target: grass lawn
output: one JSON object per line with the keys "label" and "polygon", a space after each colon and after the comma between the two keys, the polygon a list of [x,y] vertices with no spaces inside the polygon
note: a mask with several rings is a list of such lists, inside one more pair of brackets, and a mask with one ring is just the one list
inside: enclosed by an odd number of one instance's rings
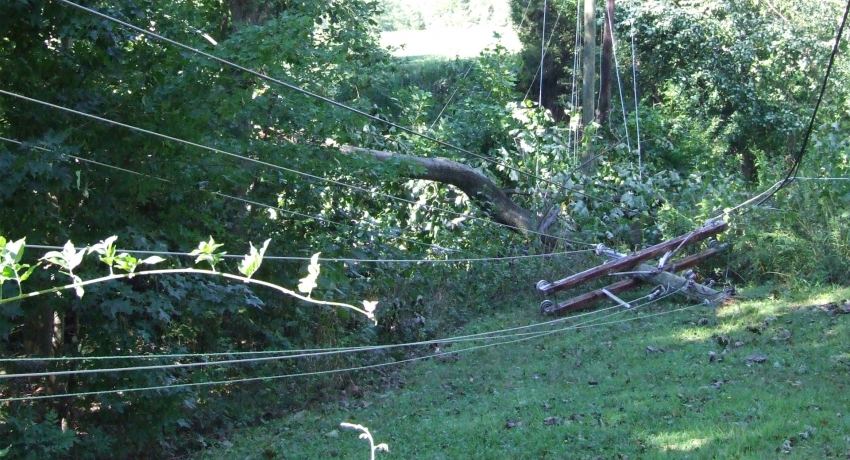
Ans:
{"label": "grass lawn", "polygon": [[[358,439],[358,432],[339,429],[339,422],[361,423],[371,429],[377,443],[388,443],[390,452],[377,452],[377,459],[618,459],[689,458],[693,459],[850,458],[850,314],[844,314],[850,289],[828,289],[769,300],[769,289],[745,291],[737,303],[717,309],[701,306],[675,312],[684,306],[671,302],[654,304],[632,311],[611,310],[557,325],[567,329],[542,337],[458,353],[345,377],[344,389],[336,389],[322,402],[255,428],[239,430],[213,448],[197,454],[194,460],[267,459],[369,458],[368,441]],[[466,325],[465,333],[476,333],[541,321],[538,311],[527,306],[503,307]],[[443,353],[485,344],[480,342],[444,346]],[[576,330],[574,326],[588,320],[596,321]]]}
{"label": "grass lawn", "polygon": [[[522,47],[515,31],[510,28],[498,28],[483,26],[464,28],[450,28],[427,30],[410,30],[386,32],[381,33],[381,46],[395,48],[392,54],[397,57],[440,56],[450,59],[457,57],[464,58],[475,57],[487,47],[493,47],[496,43],[500,43],[510,52],[518,52]],[[502,37],[498,39],[493,36],[496,32]]]}

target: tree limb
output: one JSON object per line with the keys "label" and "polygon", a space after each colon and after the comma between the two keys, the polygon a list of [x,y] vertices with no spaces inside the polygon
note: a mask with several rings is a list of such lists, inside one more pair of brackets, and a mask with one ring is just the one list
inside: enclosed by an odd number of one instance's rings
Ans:
{"label": "tree limb", "polygon": [[424,158],[402,154],[343,145],[339,147],[340,152],[367,155],[380,162],[391,161],[401,162],[419,168],[411,168],[407,177],[415,179],[423,179],[453,185],[462,191],[481,208],[488,212],[494,221],[507,226],[519,233],[526,234],[530,231],[537,231],[538,221],[536,214],[520,206],[510,199],[492,180],[465,164],[443,158]]}

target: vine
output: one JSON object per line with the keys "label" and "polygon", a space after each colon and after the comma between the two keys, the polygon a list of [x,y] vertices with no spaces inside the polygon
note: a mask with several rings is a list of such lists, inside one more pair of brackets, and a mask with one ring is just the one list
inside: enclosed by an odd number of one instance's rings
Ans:
{"label": "vine", "polygon": [[[0,305],[28,298],[66,290],[74,289],[77,296],[82,298],[85,292],[85,286],[103,282],[136,277],[167,274],[194,274],[220,277],[271,288],[291,297],[313,304],[350,309],[365,316],[377,325],[375,311],[378,301],[363,301],[363,308],[346,303],[321,300],[311,297],[312,290],[318,286],[317,281],[320,272],[319,253],[314,254],[308,267],[308,275],[300,280],[297,288],[300,293],[272,283],[252,278],[261,264],[271,239],[266,240],[259,250],[250,242],[250,251],[238,265],[239,275],[216,270],[216,265],[227,252],[216,252],[223,245],[211,239],[206,242],[202,241],[189,255],[197,256],[195,264],[207,263],[211,269],[187,268],[161,269],[136,271],[141,265],[154,265],[167,260],[159,256],[153,256],[140,260],[127,253],[119,253],[115,247],[116,236],[110,237],[96,244],[79,250],[69,240],[61,251],[49,251],[34,265],[21,263],[25,248],[25,238],[15,241],[8,241],[0,235]],[[23,293],[23,284],[38,266],[44,263],[60,267],[60,273],[71,278],[73,283],[41,290]],[[109,269],[109,275],[83,281],[74,271],[82,262],[85,256],[97,253],[99,261],[107,265]],[[18,295],[3,299],[3,286],[6,281],[14,281],[18,288]],[[126,273],[115,273],[116,269]]]}

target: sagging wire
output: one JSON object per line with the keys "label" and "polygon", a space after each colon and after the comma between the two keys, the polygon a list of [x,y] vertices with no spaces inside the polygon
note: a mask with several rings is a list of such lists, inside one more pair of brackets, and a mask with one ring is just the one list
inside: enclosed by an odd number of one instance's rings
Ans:
{"label": "sagging wire", "polygon": [[823,99],[829,79],[839,48],[850,9],[850,0],[848,0],[840,25],[836,34],[827,69],[824,75],[819,94],[811,117],[799,152],[795,155],[793,164],[786,176],[775,190],[772,191],[759,201],[758,205],[762,204],[795,179],[799,170],[803,158],[806,152],[807,146],[814,128],[814,124],[821,104]]}
{"label": "sagging wire", "polygon": [[[0,399],[0,403],[22,401],[103,395],[108,394],[122,394],[132,392],[160,390],[171,390],[180,388],[235,384],[259,381],[267,381],[288,378],[315,376],[346,372],[361,371],[414,362],[439,356],[448,356],[498,346],[522,342],[571,330],[614,324],[660,316],[666,314],[671,314],[703,306],[704,304],[693,305],[673,310],[602,323],[594,322],[599,320],[619,314],[625,311],[634,311],[634,308],[630,310],[621,310],[599,318],[586,321],[563,328],[540,332],[516,334],[515,339],[470,347],[458,350],[450,350],[439,353],[411,358],[397,361],[338,369],[261,377],[254,377],[216,381],[200,382],[132,388],[72,393],[56,395],[43,395],[7,398]],[[644,303],[642,307],[661,300],[660,298]]]}
{"label": "sagging wire", "polygon": [[[5,95],[99,121],[108,124],[164,139],[219,154],[232,157],[240,160],[269,167],[311,179],[355,190],[360,192],[410,204],[416,207],[420,207],[437,212],[441,212],[467,219],[487,223],[517,231],[548,237],[569,243],[586,245],[590,246],[590,244],[557,236],[545,234],[534,230],[524,229],[514,226],[434,206],[372,190],[289,168],[194,142],[178,138],[142,128],[105,118],[83,112],[0,89],[0,94]],[[11,140],[9,142],[21,142]]]}
{"label": "sagging wire", "polygon": [[[564,185],[535,175],[520,169],[500,162],[492,158],[478,154],[407,127],[402,126],[352,107],[276,78],[271,77],[263,73],[240,65],[227,60],[176,41],[87,7],[77,4],[68,0],[57,0],[60,2],[79,9],[140,33],[152,38],[165,42],[206,58],[249,74],[268,82],[276,84],[337,107],[351,112],[368,119],[429,141],[438,145],[504,168],[556,187],[560,189],[565,189]],[[602,201],[607,200],[587,196]]]}
{"label": "sagging wire", "polygon": [[[203,190],[209,194],[223,198],[241,202],[245,204],[271,209],[278,212],[319,222],[335,225],[340,225],[359,230],[363,228],[346,223],[339,223],[320,217],[289,210],[284,208],[270,205],[210,190]],[[73,155],[65,155],[70,158],[102,167],[109,168],[155,180],[165,183],[172,184],[174,183],[166,179],[142,173]],[[397,235],[387,234],[377,230],[380,236],[408,243],[427,247],[439,253],[446,252],[459,252],[460,250],[448,248],[403,237]],[[16,140],[0,137],[0,140],[24,146],[29,146],[44,151],[52,151],[43,147],[26,144]]]}

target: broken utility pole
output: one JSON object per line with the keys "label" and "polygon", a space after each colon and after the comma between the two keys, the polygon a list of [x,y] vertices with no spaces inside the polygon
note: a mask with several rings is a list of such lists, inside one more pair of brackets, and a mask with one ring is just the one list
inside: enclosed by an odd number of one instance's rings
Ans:
{"label": "broken utility pole", "polygon": [[[683,277],[674,273],[688,269],[723,250],[725,246],[712,247],[701,253],[686,257],[676,262],[667,263],[666,259],[683,246],[706,239],[726,229],[727,225],[724,221],[709,222],[700,229],[646,249],[631,255],[624,255],[600,246],[597,252],[611,259],[604,264],[553,283],[541,281],[537,284],[537,289],[546,295],[606,276],[627,276],[628,278],[600,289],[582,295],[557,304],[547,300],[541,303],[541,312],[545,314],[564,314],[586,308],[600,300],[608,298],[630,309],[629,304],[615,295],[633,289],[643,283],[655,284],[662,287],[660,292],[653,292],[656,296],[665,293],[674,293],[683,295],[691,299],[715,305],[722,302],[728,298],[728,294],[694,282],[693,276]],[[647,260],[663,255],[661,266],[656,267],[643,263]],[[622,272],[630,269],[634,271]]]}

